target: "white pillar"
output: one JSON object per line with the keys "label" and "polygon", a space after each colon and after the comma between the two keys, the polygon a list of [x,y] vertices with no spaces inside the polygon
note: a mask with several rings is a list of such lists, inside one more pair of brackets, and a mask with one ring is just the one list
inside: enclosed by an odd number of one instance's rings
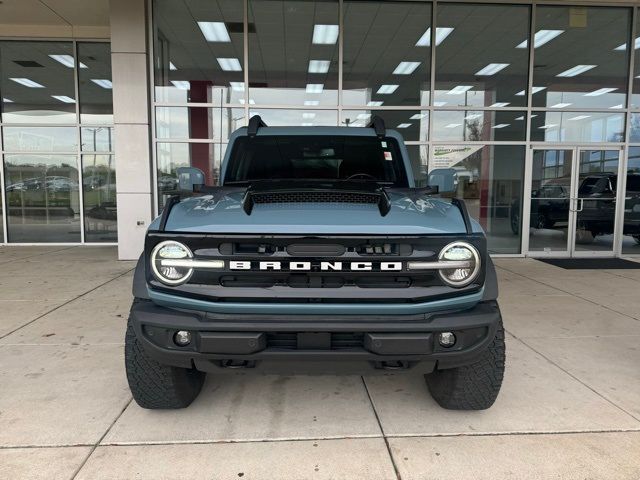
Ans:
{"label": "white pillar", "polygon": [[143,248],[145,232],[152,219],[152,186],[150,144],[150,120],[148,82],[147,33],[146,0],[110,0],[110,9],[114,116],[118,229],[118,255],[121,260],[137,259]]}

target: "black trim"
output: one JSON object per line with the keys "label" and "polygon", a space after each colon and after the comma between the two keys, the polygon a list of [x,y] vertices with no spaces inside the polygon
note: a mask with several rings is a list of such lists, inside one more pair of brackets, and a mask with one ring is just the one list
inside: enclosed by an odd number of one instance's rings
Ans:
{"label": "black trim", "polygon": [[259,115],[255,115],[250,118],[248,126],[248,133],[247,131],[248,136],[252,138],[256,136],[259,128],[263,127],[267,127],[267,124],[263,121]]}
{"label": "black trim", "polygon": [[473,233],[473,229],[465,202],[461,199],[454,197],[451,201],[452,205],[455,205],[459,209],[464,221],[465,226],[467,234],[471,235]]}
{"label": "black trim", "polygon": [[375,115],[371,118],[370,122],[367,126],[367,128],[373,128],[376,134],[379,138],[383,138],[386,134],[386,129],[384,121],[381,117]]}
{"label": "black trim", "polygon": [[180,202],[180,195],[174,195],[169,198],[165,204],[162,213],[159,227],[158,231],[163,232],[165,231],[169,215],[174,205]]}

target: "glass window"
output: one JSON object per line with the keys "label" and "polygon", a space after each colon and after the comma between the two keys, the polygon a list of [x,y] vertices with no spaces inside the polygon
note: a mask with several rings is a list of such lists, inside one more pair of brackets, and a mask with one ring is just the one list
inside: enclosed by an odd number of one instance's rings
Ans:
{"label": "glass window", "polygon": [[5,127],[3,130],[4,147],[5,151],[20,152],[73,152],[77,150],[77,129],[74,127]]}
{"label": "glass window", "polygon": [[114,141],[113,128],[107,127],[83,127],[81,130],[82,151],[97,152],[114,152]]}
{"label": "glass window", "polygon": [[7,123],[43,124],[58,123],[76,123],[76,116],[74,70],[75,61],[71,42],[42,42],[2,41],[0,45],[0,88],[2,94],[2,122]]}
{"label": "glass window", "polygon": [[439,169],[453,169],[457,175],[458,182],[456,196],[465,200],[470,215],[482,225],[487,235],[489,253],[511,254],[520,252],[521,242],[520,226],[525,158],[525,147],[513,145],[480,145],[470,146],[450,145],[434,147],[434,156],[429,165],[429,174],[433,174]]}
{"label": "glass window", "polygon": [[536,31],[534,37],[534,61],[533,84],[536,92],[532,96],[534,107],[567,108],[621,108],[625,105],[628,77],[629,50],[628,41],[630,27],[631,9],[621,8],[540,6],[536,10]]}
{"label": "glass window", "polygon": [[79,78],[80,118],[81,123],[100,124],[113,124],[113,116],[112,86],[111,63],[111,52],[110,43],[83,42],[77,44],[78,56],[80,67],[77,71]]}
{"label": "glass window", "polygon": [[161,210],[167,198],[177,193],[178,187],[177,174],[176,170],[180,167],[196,167],[204,172],[206,185],[218,185],[222,148],[221,144],[205,143],[157,143],[158,191],[159,209]]}
{"label": "glass window", "polygon": [[85,242],[117,242],[117,209],[115,155],[91,154],[82,156]]}
{"label": "glass window", "polygon": [[268,136],[240,137],[235,141],[225,176],[225,183],[244,183],[253,181],[274,179],[285,180],[292,179],[374,181],[400,187],[408,187],[406,171],[402,158],[398,141],[393,137],[361,136],[314,135]]}
{"label": "glass window", "polygon": [[249,47],[249,101],[258,104],[290,104],[301,105],[308,101],[310,105],[338,105],[338,56],[339,6],[337,1],[313,0],[249,0]]}
{"label": "glass window", "polygon": [[245,118],[244,109],[207,108],[201,107],[156,107],[156,138],[183,139],[208,139],[216,141],[227,140],[229,134],[241,126],[245,125]]}
{"label": "glass window", "polygon": [[488,5],[442,3],[437,7],[435,103],[441,106],[484,106],[489,107],[526,106],[526,96],[517,94],[527,88],[528,74],[528,49],[516,47],[529,36],[530,7],[513,5]]}
{"label": "glass window", "polygon": [[4,157],[5,178],[8,221],[8,241],[13,242],[80,242],[80,213],[77,156],[71,155],[53,155],[11,154]]}
{"label": "glass window", "polygon": [[306,110],[296,109],[260,109],[260,110],[250,110],[250,116],[259,115],[266,124],[272,126],[338,126],[338,114],[337,110],[316,110],[310,109]]}
{"label": "glass window", "polygon": [[412,167],[415,182],[417,187],[426,187],[428,184],[428,154],[429,150],[428,145],[406,145]]}
{"label": "glass window", "polygon": [[189,0],[178,2],[174,0],[154,0],[154,73],[156,102],[204,102],[220,104],[226,102],[237,103],[244,97],[243,52],[243,2],[235,0],[213,0],[209,1]]}
{"label": "glass window", "polygon": [[545,112],[540,111],[532,113],[531,126],[531,141],[565,142],[624,142],[624,127],[625,123],[623,114],[584,112]]}
{"label": "glass window", "polygon": [[433,139],[437,141],[516,141],[525,139],[526,125],[526,113],[515,111],[433,111]]}
{"label": "glass window", "polygon": [[624,224],[623,231],[622,252],[626,254],[640,254],[640,147],[634,146],[629,148],[626,184]]}
{"label": "glass window", "polygon": [[342,117],[341,126],[360,127],[366,126],[371,120],[372,116],[376,116],[380,117],[384,120],[386,128],[397,130],[403,137],[406,141],[426,141],[428,138],[428,128],[429,116],[428,111],[404,110],[379,110],[375,111],[369,110],[342,110]]}
{"label": "glass window", "polygon": [[429,3],[386,1],[388,2],[362,2],[348,1],[344,3],[343,105],[389,106],[396,105],[428,105],[430,85],[431,7]]}

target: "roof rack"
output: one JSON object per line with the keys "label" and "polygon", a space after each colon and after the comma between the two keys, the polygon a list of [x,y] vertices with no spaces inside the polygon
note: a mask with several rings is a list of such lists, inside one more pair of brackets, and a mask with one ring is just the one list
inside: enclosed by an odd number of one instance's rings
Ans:
{"label": "roof rack", "polygon": [[267,124],[263,121],[259,115],[255,115],[250,118],[248,126],[248,137],[255,137],[259,128],[263,127],[267,127]]}
{"label": "roof rack", "polygon": [[376,134],[380,139],[386,135],[386,129],[384,121],[380,116],[374,115],[369,123],[366,127],[369,128],[373,128]]}

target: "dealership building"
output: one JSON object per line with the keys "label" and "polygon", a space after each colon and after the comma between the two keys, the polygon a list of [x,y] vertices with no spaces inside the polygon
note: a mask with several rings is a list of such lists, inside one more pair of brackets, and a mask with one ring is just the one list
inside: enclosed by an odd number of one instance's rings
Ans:
{"label": "dealership building", "polygon": [[447,169],[457,177],[457,196],[465,200],[470,213],[486,229],[491,254],[511,256],[609,257],[640,254],[640,30],[637,2],[508,2],[308,0],[0,0],[0,184],[0,242],[7,244],[117,244],[120,259],[135,259],[141,251],[145,230],[177,186],[176,168],[194,165],[205,172],[207,183],[215,186],[230,134],[257,114],[269,125],[364,127],[375,114],[404,136],[417,180],[424,185],[435,169]]}

